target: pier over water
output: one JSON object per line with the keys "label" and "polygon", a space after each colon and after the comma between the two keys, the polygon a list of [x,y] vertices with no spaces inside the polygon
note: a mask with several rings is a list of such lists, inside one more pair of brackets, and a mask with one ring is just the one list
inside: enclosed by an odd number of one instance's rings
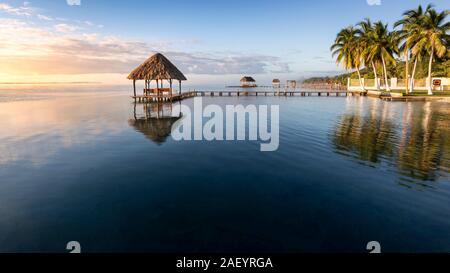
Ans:
{"label": "pier over water", "polygon": [[268,96],[293,97],[308,97],[312,96],[325,97],[329,97],[333,96],[336,97],[359,96],[365,96],[366,92],[357,91],[335,90],[323,90],[301,91],[291,91],[265,90],[261,91],[237,90],[232,91],[230,90],[223,90],[221,91],[190,91],[179,94],[153,95],[140,95],[132,96],[132,98],[139,102],[153,102],[176,101],[182,100],[187,98],[198,97],[229,97]]}

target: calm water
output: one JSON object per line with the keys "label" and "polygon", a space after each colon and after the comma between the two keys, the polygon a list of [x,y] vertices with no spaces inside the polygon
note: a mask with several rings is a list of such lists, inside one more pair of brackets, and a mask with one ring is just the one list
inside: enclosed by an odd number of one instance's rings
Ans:
{"label": "calm water", "polygon": [[[444,102],[388,103],[373,98],[279,97],[204,98],[204,104],[280,104],[280,149],[271,153],[260,153],[259,142],[250,141],[230,142],[175,142],[168,134],[172,120],[144,119],[146,113],[153,115],[159,110],[153,106],[133,105],[125,91],[94,90],[90,87],[72,87],[63,90],[59,87],[17,91],[9,90],[0,91],[0,252],[65,252],[66,242],[75,240],[80,242],[84,252],[199,252],[203,251],[314,252],[346,251],[363,252],[368,241],[380,241],[385,252],[450,252],[450,106]],[[159,109],[161,114],[171,113],[170,104]],[[191,105],[193,100],[186,100],[183,104]]]}

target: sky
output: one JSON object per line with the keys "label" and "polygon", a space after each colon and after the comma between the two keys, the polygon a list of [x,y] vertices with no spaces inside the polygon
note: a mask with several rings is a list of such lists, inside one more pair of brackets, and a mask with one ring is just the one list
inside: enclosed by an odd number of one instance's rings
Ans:
{"label": "sky", "polygon": [[406,10],[433,3],[438,10],[450,9],[450,0],[421,1],[417,0],[275,0],[249,0],[245,1],[191,0],[131,0],[123,1],[101,0],[32,0],[28,1],[0,0],[0,83],[11,82],[100,82],[104,84],[126,84],[126,74],[154,53],[160,52],[167,56],[187,77],[191,85],[228,85],[237,84],[243,75],[253,76],[260,84],[270,83],[273,78],[296,80],[314,76],[334,75],[343,71],[332,59],[329,49],[338,31],[367,17],[373,20],[381,20],[392,25]]}

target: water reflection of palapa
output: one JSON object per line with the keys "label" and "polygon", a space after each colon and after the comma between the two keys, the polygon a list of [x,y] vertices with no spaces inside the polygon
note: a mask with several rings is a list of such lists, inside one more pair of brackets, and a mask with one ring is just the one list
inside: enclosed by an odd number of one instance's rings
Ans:
{"label": "water reflection of palapa", "polygon": [[[178,121],[181,117],[181,112],[174,116],[172,103],[166,103],[138,104],[134,103],[134,118],[129,120],[129,125],[133,127],[137,131],[145,135],[149,139],[159,145],[163,144],[166,140],[171,134],[173,124]],[[138,106],[142,106],[142,112],[139,112],[137,108]]]}

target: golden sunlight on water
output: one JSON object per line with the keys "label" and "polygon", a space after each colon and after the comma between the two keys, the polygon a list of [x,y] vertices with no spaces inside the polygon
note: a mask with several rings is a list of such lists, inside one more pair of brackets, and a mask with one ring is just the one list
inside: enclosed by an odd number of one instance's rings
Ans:
{"label": "golden sunlight on water", "polygon": [[[23,90],[5,90],[0,93],[0,164],[27,162],[37,165],[45,164],[46,160],[62,149],[80,145],[91,145],[115,135],[129,132],[130,127],[161,146],[170,135],[171,124],[177,119],[154,120],[143,117],[141,113],[165,111],[169,113],[171,108],[154,110],[155,105],[145,105],[133,106],[126,92],[116,91],[98,91],[90,89],[60,89],[56,87],[39,90],[23,87]],[[395,170],[404,179],[411,178],[415,181],[431,181],[447,179],[450,171],[450,122],[448,118],[450,112],[447,103],[436,102],[398,103],[389,103],[370,98],[348,98],[335,102],[325,99],[308,102],[301,111],[303,116],[311,114],[310,119],[315,120],[313,107],[308,111],[309,104],[320,103],[331,104],[325,109],[319,110],[337,118],[328,133],[330,137],[324,142],[319,141],[317,133],[327,133],[325,124],[317,131],[310,132],[311,140],[321,145],[325,149],[357,160],[363,164],[382,169]],[[282,118],[289,120],[283,123],[282,132],[289,132],[307,137],[309,128],[305,124],[299,125],[295,120],[298,115],[298,105],[304,103],[305,99],[283,105],[284,113]]]}
{"label": "golden sunlight on water", "polygon": [[[22,161],[28,161],[34,164],[41,164],[56,151],[62,147],[69,147],[75,144],[87,143],[91,140],[105,133],[114,134],[120,133],[124,128],[116,125],[127,113],[129,105],[124,99],[124,94],[119,92],[96,92],[86,93],[66,92],[62,93],[48,92],[40,92],[36,93],[30,92],[14,91],[2,95],[8,99],[0,100],[0,164]],[[114,109],[109,106],[113,101],[115,105]]]}

